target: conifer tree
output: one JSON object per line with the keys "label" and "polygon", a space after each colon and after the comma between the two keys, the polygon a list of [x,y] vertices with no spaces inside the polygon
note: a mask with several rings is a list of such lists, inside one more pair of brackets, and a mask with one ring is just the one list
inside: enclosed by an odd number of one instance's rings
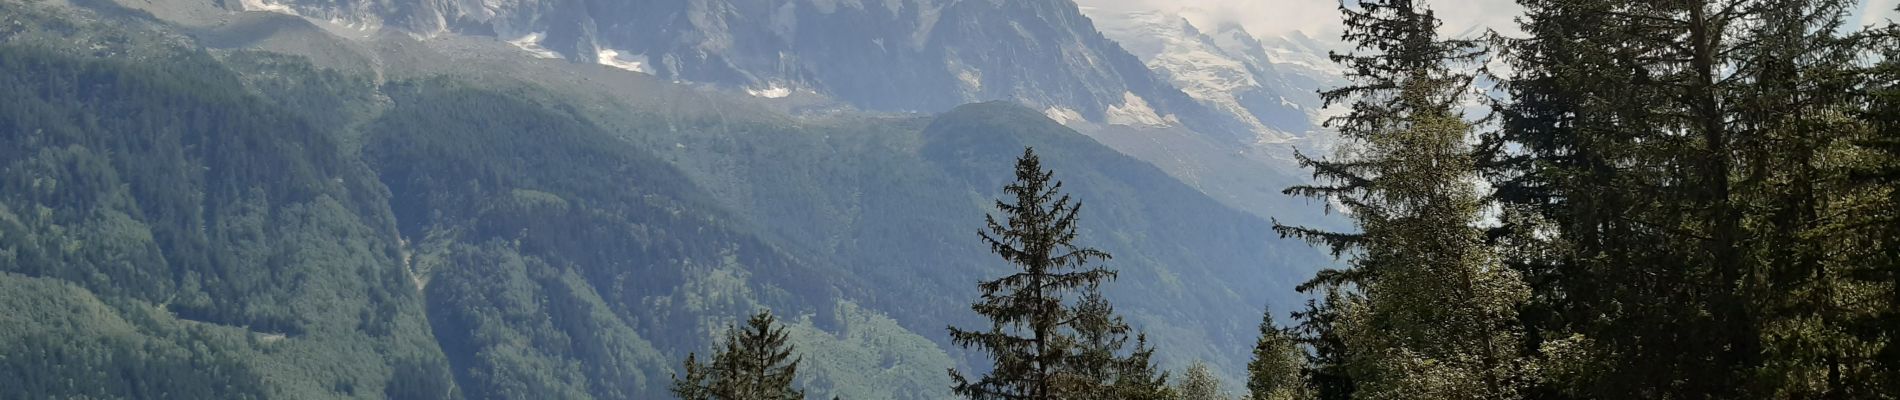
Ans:
{"label": "conifer tree", "polygon": [[1271,310],[1265,312],[1259,327],[1259,336],[1252,352],[1252,358],[1247,366],[1248,378],[1246,385],[1250,400],[1303,400],[1312,398],[1312,394],[1302,375],[1305,365],[1305,354],[1298,346],[1291,334],[1274,326]]}
{"label": "conifer tree", "polygon": [[1511,398],[1518,395],[1528,366],[1517,347],[1517,309],[1529,295],[1517,272],[1502,267],[1478,228],[1483,203],[1475,185],[1476,170],[1468,140],[1473,129],[1459,111],[1473,77],[1451,68],[1469,63],[1483,53],[1470,41],[1440,39],[1435,32],[1440,23],[1432,12],[1409,0],[1351,1],[1341,7],[1347,30],[1345,38],[1357,44],[1357,53],[1333,55],[1347,69],[1351,85],[1321,93],[1328,106],[1350,102],[1349,114],[1329,122],[1346,142],[1336,159],[1299,158],[1322,185],[1292,187],[1287,193],[1337,201],[1349,209],[1360,233],[1346,234],[1283,226],[1275,227],[1284,235],[1306,239],[1350,256],[1348,269],[1324,272],[1305,286],[1355,287],[1335,328],[1348,350],[1346,370],[1354,387],[1353,399]]}
{"label": "conifer tree", "polygon": [[1521,227],[1508,223],[1491,238],[1512,237],[1507,263],[1537,284],[1523,313],[1524,349],[1539,352],[1562,350],[1573,365],[1546,365],[1544,370],[1581,372],[1547,378],[1542,397],[1557,397],[1557,391],[1583,398],[1796,398],[1853,396],[1863,392],[1872,367],[1863,355],[1882,344],[1863,327],[1878,311],[1863,299],[1883,285],[1865,278],[1880,243],[1843,216],[1873,213],[1881,186],[1851,183],[1848,166],[1865,160],[1846,144],[1865,134],[1870,119],[1858,114],[1868,76],[1855,65],[1880,46],[1842,23],[1855,2],[1836,0],[1761,0],[1638,2],[1591,0],[1524,0],[1526,38],[1505,40],[1514,74],[1504,82],[1511,95],[1500,109],[1504,128],[1486,139],[1481,163],[1504,208],[1530,214]]}
{"label": "conifer tree", "polygon": [[1129,354],[1119,359],[1115,365],[1116,374],[1110,398],[1120,400],[1170,400],[1177,396],[1167,384],[1169,377],[1166,372],[1161,372],[1152,359],[1156,350],[1149,344],[1144,332],[1136,335],[1135,345]]}
{"label": "conifer tree", "polygon": [[1230,400],[1221,390],[1221,383],[1219,379],[1204,362],[1194,361],[1186,370],[1182,377],[1180,385],[1176,390],[1178,400]]}
{"label": "conifer tree", "polygon": [[697,360],[696,354],[689,354],[684,363],[685,376],[674,374],[670,390],[679,400],[712,400],[710,372],[706,366]]}
{"label": "conifer tree", "polygon": [[1071,326],[1074,312],[1065,299],[1066,294],[1095,286],[1116,276],[1111,270],[1088,266],[1090,262],[1110,259],[1109,253],[1075,245],[1080,204],[1061,192],[1061,182],[1053,180],[1053,172],[1044,170],[1033,149],[1025,149],[1015,168],[1015,181],[1004,188],[1006,198],[995,203],[1003,215],[1000,221],[996,215],[986,216],[987,230],[978,234],[991,250],[1018,271],[1002,278],[980,283],[981,296],[971,309],[992,323],[985,329],[969,330],[949,327],[952,342],[965,348],[976,348],[989,355],[994,363],[990,371],[973,381],[952,368],[953,393],[971,399],[1055,399],[1058,372],[1069,355],[1074,340],[1063,336]]}
{"label": "conifer tree", "polygon": [[[1647,392],[1681,380],[1676,371],[1713,368],[1714,352],[1709,290],[1690,287],[1716,282],[1706,264],[1690,260],[1714,237],[1687,210],[1712,211],[1711,197],[1692,187],[1708,181],[1707,161],[1686,159],[1700,137],[1680,130],[1700,119],[1686,118],[1687,82],[1662,83],[1657,58],[1635,55],[1674,52],[1687,36],[1671,5],[1599,0],[1526,0],[1522,28],[1530,37],[1508,42],[1514,76],[1506,81],[1511,101],[1501,108],[1504,128],[1487,142],[1486,172],[1506,209],[1531,209],[1550,223],[1555,259],[1513,259],[1508,261],[1537,285],[1532,309],[1526,311],[1527,349],[1563,346],[1540,341],[1575,334],[1589,338],[1577,350],[1598,368],[1556,368],[1552,371],[1591,371],[1592,376],[1552,377],[1553,385],[1589,392],[1584,397],[1647,397],[1666,392]],[[1506,225],[1507,230],[1532,231],[1537,227]],[[1660,114],[1659,102],[1674,107]]]}
{"label": "conifer tree", "polygon": [[1846,13],[1858,4],[1847,0],[1783,0],[1762,2],[1760,16],[1749,20],[1754,28],[1739,35],[1745,42],[1732,50],[1738,66],[1729,73],[1733,86],[1726,95],[1734,105],[1729,128],[1737,134],[1734,194],[1741,219],[1744,279],[1737,294],[1745,299],[1762,349],[1759,364],[1740,366],[1759,379],[1744,388],[1746,396],[1792,398],[1860,398],[1877,393],[1874,363],[1865,356],[1879,347],[1883,339],[1857,327],[1871,324],[1881,309],[1867,298],[1885,283],[1869,278],[1878,267],[1867,261],[1879,259],[1877,232],[1856,227],[1858,219],[1837,217],[1878,213],[1880,185],[1865,186],[1852,182],[1853,157],[1842,157],[1859,151],[1851,144],[1871,134],[1873,122],[1861,111],[1872,75],[1859,63],[1875,36],[1846,30]]}
{"label": "conifer tree", "polygon": [[1054,377],[1053,396],[1066,399],[1157,399],[1165,397],[1166,374],[1157,374],[1150,360],[1154,350],[1147,347],[1145,337],[1138,335],[1135,347],[1124,354],[1132,330],[1114,311],[1113,307],[1098,290],[1087,290],[1076,304],[1069,335],[1062,337],[1072,349]]}
{"label": "conifer tree", "polygon": [[1900,393],[1900,346],[1894,343],[1900,336],[1900,27],[1890,23],[1869,40],[1868,47],[1878,49],[1883,60],[1867,73],[1872,84],[1863,120],[1870,121],[1868,136],[1857,141],[1858,146],[1871,153],[1868,162],[1849,174],[1852,180],[1868,191],[1871,206],[1852,215],[1844,224],[1861,227],[1865,240],[1857,247],[1872,250],[1861,259],[1866,267],[1864,275],[1882,284],[1887,290],[1871,302],[1880,308],[1871,320],[1857,324],[1862,335],[1883,338],[1874,354],[1872,370],[1863,382],[1881,393]]}
{"label": "conifer tree", "polygon": [[1122,356],[1118,354],[1129,340],[1130,327],[1118,316],[1114,315],[1112,307],[1098,291],[1086,291],[1076,306],[1072,327],[1072,348],[1055,377],[1057,381],[1055,392],[1062,398],[1110,398]]}
{"label": "conifer tree", "polygon": [[1301,377],[1313,391],[1313,398],[1324,400],[1351,400],[1358,388],[1347,368],[1347,363],[1350,357],[1346,342],[1338,328],[1343,321],[1342,314],[1356,304],[1337,286],[1316,280],[1302,285],[1297,289],[1303,292],[1319,290],[1323,293],[1316,299],[1308,299],[1303,310],[1291,314],[1299,323],[1289,331],[1291,337],[1299,344],[1311,349],[1301,370]]}
{"label": "conifer tree", "polygon": [[784,327],[777,325],[774,316],[768,311],[763,311],[749,318],[745,327],[729,327],[722,347],[717,351],[710,365],[700,364],[690,353],[685,364],[686,377],[675,375],[671,391],[682,400],[791,400],[804,398],[803,391],[792,387],[802,358],[795,358]]}

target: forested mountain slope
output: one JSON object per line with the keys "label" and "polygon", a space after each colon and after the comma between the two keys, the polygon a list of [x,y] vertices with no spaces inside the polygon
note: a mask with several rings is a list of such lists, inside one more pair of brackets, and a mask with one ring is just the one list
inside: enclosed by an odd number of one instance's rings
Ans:
{"label": "forested mountain slope", "polygon": [[[205,54],[159,52],[165,57],[136,62],[130,57],[92,58],[17,41],[0,48],[0,98],[0,166],[0,255],[8,323],[0,339],[9,393],[29,398],[83,396],[110,398],[168,393],[175,396],[221,398],[300,397],[313,393],[365,396],[451,394],[442,354],[427,331],[421,299],[401,267],[394,217],[386,206],[387,193],[369,168],[344,154],[335,138],[292,113],[256,100],[231,73]],[[47,28],[74,28],[54,20]],[[16,26],[23,14],[7,14]]]}
{"label": "forested mountain slope", "polygon": [[755,309],[769,307],[785,317],[809,364],[801,382],[815,397],[940,398],[948,392],[945,368],[965,363],[945,346],[943,326],[967,322],[977,279],[1002,271],[974,235],[1021,147],[1034,145],[1086,205],[1084,226],[1093,245],[1114,253],[1123,278],[1110,291],[1136,325],[1150,332],[1170,366],[1202,358],[1237,374],[1243,348],[1260,305],[1291,300],[1290,282],[1325,261],[1317,251],[1272,239],[1264,221],[1221,205],[1150,167],[1013,104],[978,104],[933,117],[844,114],[807,118],[719,108],[738,104],[674,88],[640,93],[648,102],[624,101],[622,81],[594,81],[596,92],[555,77],[512,81],[453,69],[316,69],[303,58],[244,50],[206,50],[192,37],[137,15],[98,16],[76,9],[0,2],[0,86],[0,172],[0,301],[6,304],[0,384],[47,396],[139,397],[158,393],[223,398],[661,398],[678,359]]}

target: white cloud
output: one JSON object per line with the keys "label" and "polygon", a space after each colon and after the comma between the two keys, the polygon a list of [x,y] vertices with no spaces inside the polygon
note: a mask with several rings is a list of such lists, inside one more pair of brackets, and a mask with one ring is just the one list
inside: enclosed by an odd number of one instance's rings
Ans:
{"label": "white cloud", "polygon": [[[1081,5],[1111,11],[1132,11],[1155,10],[1179,12],[1199,26],[1210,27],[1229,22],[1238,23],[1257,35],[1271,35],[1297,31],[1316,36],[1335,36],[1340,30],[1340,17],[1337,0],[1077,0]],[[1447,33],[1458,33],[1473,27],[1491,28],[1514,33],[1515,26],[1511,19],[1519,14],[1521,9],[1513,0],[1447,0],[1435,2],[1431,6],[1446,22],[1443,30]],[[1900,1],[1896,0],[1870,0],[1875,1]]]}

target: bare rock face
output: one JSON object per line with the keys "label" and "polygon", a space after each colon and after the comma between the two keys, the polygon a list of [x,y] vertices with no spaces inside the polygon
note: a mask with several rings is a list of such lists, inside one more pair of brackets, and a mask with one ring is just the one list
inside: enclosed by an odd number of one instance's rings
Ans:
{"label": "bare rock face", "polygon": [[235,8],[293,14],[316,20],[368,28],[396,29],[422,37],[446,34],[489,36],[516,44],[532,55],[607,65],[676,80],[731,88],[762,97],[782,97],[806,93],[828,96],[868,110],[935,112],[976,101],[1011,100],[1039,109],[1063,109],[1095,122],[1181,125],[1203,133],[1242,141],[1252,136],[1250,125],[1199,102],[1150,70],[1143,61],[1103,35],[1071,0],[250,0],[242,0]]}

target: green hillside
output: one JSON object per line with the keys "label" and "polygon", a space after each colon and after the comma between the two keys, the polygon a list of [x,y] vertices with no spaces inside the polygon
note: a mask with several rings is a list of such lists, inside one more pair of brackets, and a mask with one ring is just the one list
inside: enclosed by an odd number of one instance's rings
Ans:
{"label": "green hillside", "polygon": [[782,316],[807,362],[800,383],[816,398],[943,398],[949,393],[945,369],[972,363],[946,344],[944,326],[974,322],[967,307],[979,279],[1003,271],[974,235],[1021,147],[1033,145],[1085,203],[1084,235],[1115,255],[1121,278],[1108,292],[1137,327],[1150,333],[1170,368],[1203,359],[1237,377],[1260,305],[1294,300],[1290,284],[1326,261],[1320,253],[1297,243],[1272,241],[1268,223],[1220,205],[1159,171],[1015,105],[978,103],[936,117],[839,114],[811,118],[693,108],[688,98],[631,106],[577,88],[461,76],[387,76],[316,68],[298,56],[199,48],[192,39],[134,15],[116,17],[0,1],[0,167],[0,307],[0,375],[0,386],[29,398],[660,398],[684,354],[709,347],[725,327],[764,307]]}
{"label": "green hillside", "polygon": [[427,330],[422,300],[402,268],[386,191],[365,164],[347,157],[333,137],[287,111],[258,102],[229,71],[204,54],[178,53],[156,62],[85,58],[33,46],[0,46],[0,95],[10,100],[0,107],[0,179],[8,189],[0,194],[0,269],[12,290],[1,292],[19,315],[4,342],[7,386],[47,396],[137,397],[158,393],[179,397],[322,397],[313,395],[379,396],[396,380],[421,393],[450,394],[441,352]]}

